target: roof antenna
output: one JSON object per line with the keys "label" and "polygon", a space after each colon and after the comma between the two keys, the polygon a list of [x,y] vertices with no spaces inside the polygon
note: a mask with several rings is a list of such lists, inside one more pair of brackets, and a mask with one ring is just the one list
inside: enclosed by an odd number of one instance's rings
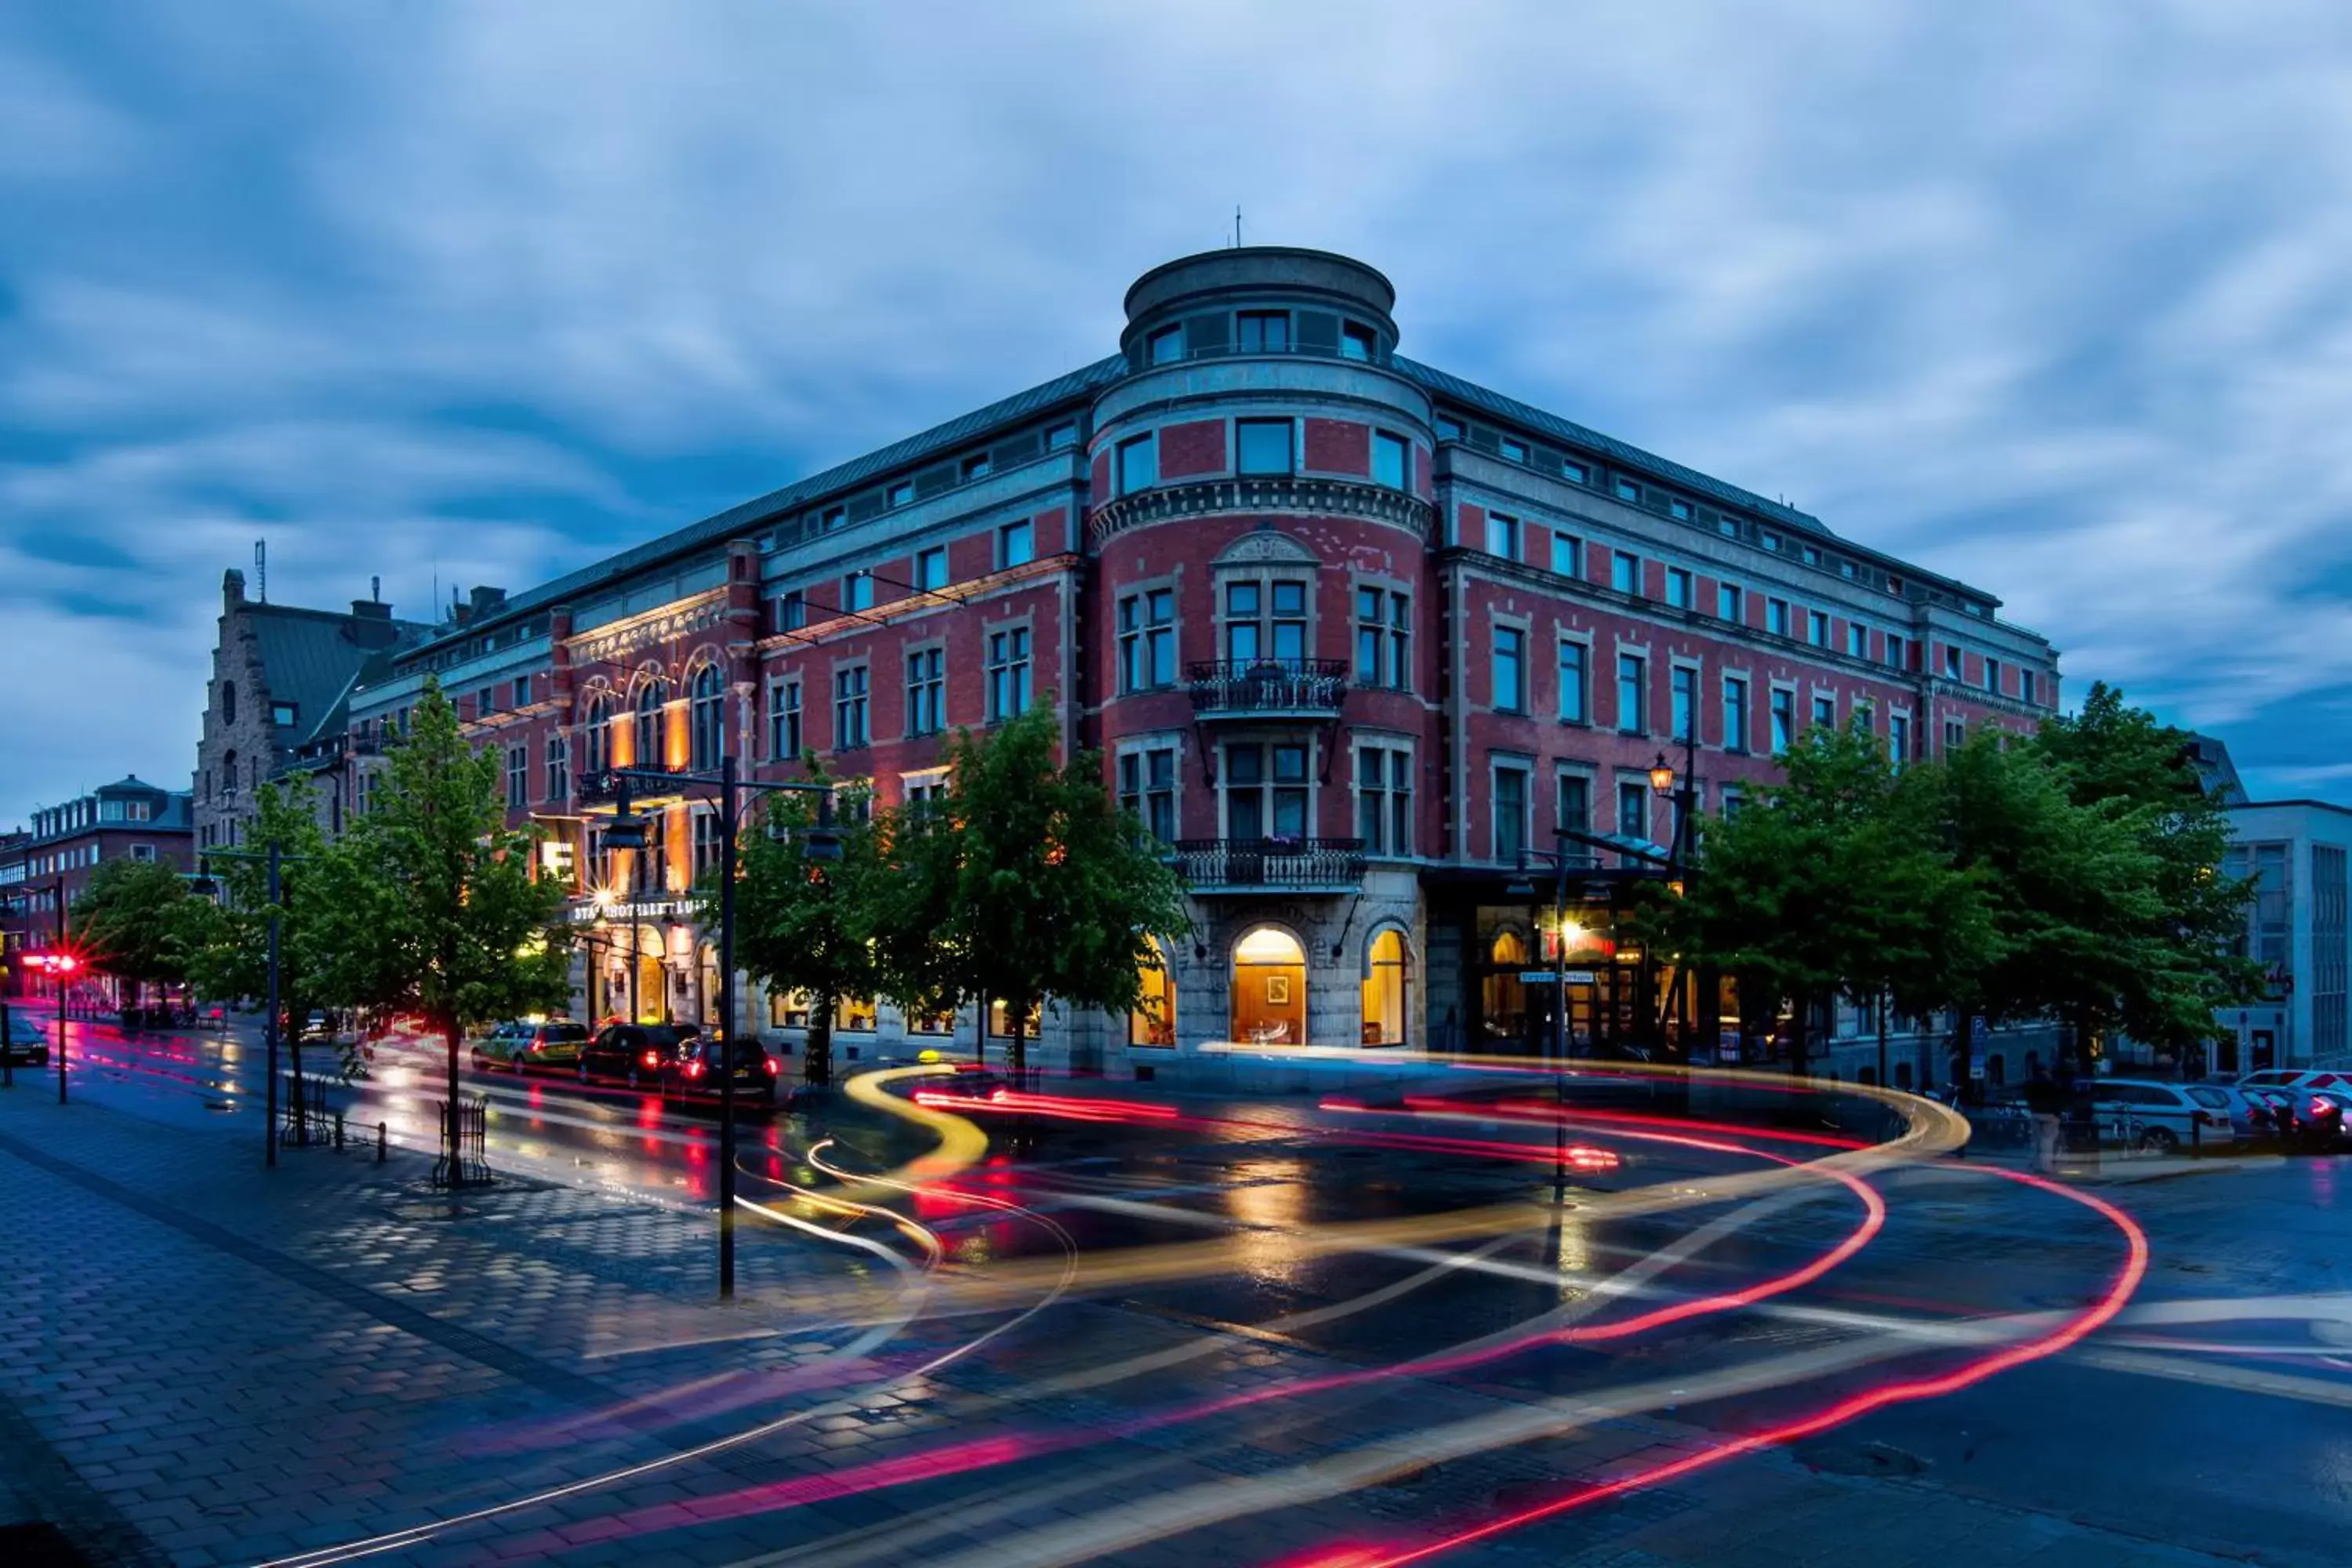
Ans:
{"label": "roof antenna", "polygon": [[381,603],[381,575],[371,575],[371,603]]}
{"label": "roof antenna", "polygon": [[1238,203],[1235,209],[1234,228],[1234,246],[1237,249],[1242,247],[1243,215],[1241,206]]}
{"label": "roof antenna", "polygon": [[257,540],[254,546],[254,559],[257,574],[257,584],[259,603],[268,604],[267,589],[266,540]]}

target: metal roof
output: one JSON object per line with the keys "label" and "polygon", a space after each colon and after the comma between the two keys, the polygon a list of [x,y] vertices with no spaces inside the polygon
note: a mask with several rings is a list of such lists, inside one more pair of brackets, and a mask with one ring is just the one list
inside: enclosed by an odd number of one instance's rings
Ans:
{"label": "metal roof", "polygon": [[847,462],[824,470],[509,598],[497,612],[462,627],[444,628],[423,646],[427,648],[559,605],[586,590],[624,578],[663,561],[723,541],[835,493],[851,490],[888,472],[964,445],[987,432],[1035,415],[1119,379],[1128,371],[1125,357],[1115,354]]}
{"label": "metal roof", "polygon": [[1706,475],[1402,355],[1393,355],[1392,367],[1427,389],[1451,400],[1607,456],[1636,469],[1665,479],[1719,502],[1768,516],[1788,525],[1832,538],[1838,537],[1815,517]]}
{"label": "metal roof", "polygon": [[[346,614],[249,602],[246,606],[272,703],[295,703],[297,723],[278,728],[278,745],[289,750],[335,706],[356,674],[383,648],[363,645],[352,635],[360,618]],[[423,630],[411,623],[392,622],[389,626],[404,639]]]}

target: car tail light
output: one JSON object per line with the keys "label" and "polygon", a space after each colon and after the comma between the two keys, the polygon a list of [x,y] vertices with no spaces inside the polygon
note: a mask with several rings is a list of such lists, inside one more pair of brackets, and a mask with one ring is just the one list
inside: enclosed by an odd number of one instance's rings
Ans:
{"label": "car tail light", "polygon": [[704,1066],[700,1061],[690,1061],[686,1066],[685,1070],[688,1077],[692,1078],[698,1078],[703,1075]]}
{"label": "car tail light", "polygon": [[2315,1097],[2305,1107],[2305,1114],[2314,1119],[2325,1118],[2335,1109],[2329,1100]]}
{"label": "car tail light", "polygon": [[763,1058],[763,1065],[768,1074],[772,1077],[778,1075],[780,1071],[780,1065],[773,1058]]}
{"label": "car tail light", "polygon": [[657,1051],[648,1050],[643,1055],[643,1063],[646,1067],[653,1068],[659,1066],[659,1057]]}

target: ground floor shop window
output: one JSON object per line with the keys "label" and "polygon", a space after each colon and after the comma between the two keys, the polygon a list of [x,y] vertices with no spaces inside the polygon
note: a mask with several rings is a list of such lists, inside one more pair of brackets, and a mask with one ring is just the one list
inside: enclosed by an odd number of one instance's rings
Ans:
{"label": "ground floor shop window", "polygon": [[[992,1037],[1011,1038],[1010,1017],[1005,1003],[999,999],[991,1003],[989,1016],[989,1033]],[[1034,1040],[1039,1037],[1042,1012],[1037,1004],[1032,1004],[1028,1011],[1024,1028],[1024,1039]]]}
{"label": "ground floor shop window", "polygon": [[806,993],[771,991],[769,994],[770,1026],[781,1028],[805,1028],[809,1024],[810,1005]]}
{"label": "ground floor shop window", "polygon": [[1296,938],[1273,927],[1259,927],[1246,934],[1234,949],[1231,1003],[1231,1031],[1233,1039],[1256,1044],[1302,1044],[1306,1040],[1307,985],[1304,952]]}
{"label": "ground floor shop window", "polygon": [[1148,961],[1139,967],[1140,998],[1139,1005],[1129,1016],[1129,1045],[1137,1047],[1171,1047],[1176,1044],[1174,1029],[1175,997],[1165,950],[1156,940],[1151,942],[1155,961]]}
{"label": "ground floor shop window", "polygon": [[841,998],[836,1007],[835,1026],[837,1032],[873,1032],[876,1027],[876,1007],[872,998]]}
{"label": "ground floor shop window", "polygon": [[1402,933],[1392,927],[1375,933],[1368,945],[1361,998],[1361,1043],[1367,1046],[1405,1045],[1405,1021],[1408,1012],[1408,956]]}
{"label": "ground floor shop window", "polygon": [[1518,1042],[1525,1029],[1526,993],[1520,973],[1528,965],[1528,947],[1518,932],[1505,930],[1496,934],[1489,950],[1490,971],[1482,983],[1482,1022],[1487,1040]]}

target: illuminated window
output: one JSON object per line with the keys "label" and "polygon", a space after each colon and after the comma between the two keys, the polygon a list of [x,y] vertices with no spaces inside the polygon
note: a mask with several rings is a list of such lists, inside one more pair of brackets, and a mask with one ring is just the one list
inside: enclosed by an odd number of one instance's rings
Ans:
{"label": "illuminated window", "polygon": [[1248,932],[1233,949],[1230,1017],[1231,1036],[1235,1041],[1256,1045],[1295,1045],[1306,1043],[1307,979],[1304,952],[1297,940],[1276,928],[1261,926]]}
{"label": "illuminated window", "polygon": [[1129,1014],[1129,1044],[1136,1047],[1171,1047],[1175,1045],[1175,995],[1164,947],[1155,939],[1148,938],[1151,955],[1138,966],[1140,993],[1138,1007]]}
{"label": "illuminated window", "polygon": [[1376,932],[1368,943],[1361,990],[1360,1041],[1364,1046],[1400,1046],[1406,1043],[1409,983],[1408,956],[1402,934],[1391,926]]}

